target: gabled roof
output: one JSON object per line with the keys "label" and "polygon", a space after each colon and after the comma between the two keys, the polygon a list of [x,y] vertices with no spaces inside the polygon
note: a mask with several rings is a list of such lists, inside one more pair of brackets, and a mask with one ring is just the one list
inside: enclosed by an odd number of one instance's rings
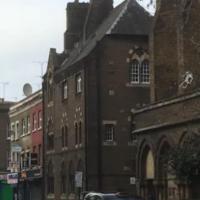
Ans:
{"label": "gabled roof", "polygon": [[104,20],[104,21],[99,27],[94,34],[90,36],[87,40],[87,41],[79,43],[79,47],[77,47],[73,50],[72,51],[69,56],[63,63],[57,73],[65,69],[79,61],[87,56],[96,46],[97,42],[98,42],[103,39],[104,36],[109,35],[147,35],[149,34],[152,18],[148,12],[141,6],[138,4],[136,0],[125,0],[125,1],[113,9],[108,18]]}

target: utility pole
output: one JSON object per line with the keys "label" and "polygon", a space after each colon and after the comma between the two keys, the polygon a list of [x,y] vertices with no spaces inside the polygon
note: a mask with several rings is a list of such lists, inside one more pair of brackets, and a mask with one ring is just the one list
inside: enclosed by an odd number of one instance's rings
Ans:
{"label": "utility pole", "polygon": [[2,95],[3,99],[5,99],[6,91],[6,86],[10,83],[8,82],[0,82],[1,86],[2,84],[3,92],[3,97]]}

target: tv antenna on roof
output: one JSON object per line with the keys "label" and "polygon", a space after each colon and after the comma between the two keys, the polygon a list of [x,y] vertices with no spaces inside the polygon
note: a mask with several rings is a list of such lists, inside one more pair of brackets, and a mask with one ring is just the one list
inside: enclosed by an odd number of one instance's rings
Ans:
{"label": "tv antenna on roof", "polygon": [[35,63],[39,64],[41,68],[41,72],[40,77],[42,80],[43,74],[43,67],[46,62],[47,64],[47,61],[36,61],[32,62]]}

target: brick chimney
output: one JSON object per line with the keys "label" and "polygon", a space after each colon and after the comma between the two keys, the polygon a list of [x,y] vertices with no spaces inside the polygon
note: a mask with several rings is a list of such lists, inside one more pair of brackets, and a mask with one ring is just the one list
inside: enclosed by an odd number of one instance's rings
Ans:
{"label": "brick chimney", "polygon": [[94,33],[94,32],[97,28],[108,16],[110,12],[113,8],[113,0],[90,0],[90,4],[89,9],[86,20],[84,28],[84,37],[86,40],[89,36],[90,35]]}
{"label": "brick chimney", "polygon": [[67,6],[66,12],[67,16],[66,15],[67,21],[67,29],[64,35],[64,50],[66,51],[71,50],[74,46],[74,44],[80,40],[83,36],[83,29],[84,25],[88,10],[89,4],[87,3],[80,3],[78,2],[80,1],[76,0],[72,3],[68,3]]}

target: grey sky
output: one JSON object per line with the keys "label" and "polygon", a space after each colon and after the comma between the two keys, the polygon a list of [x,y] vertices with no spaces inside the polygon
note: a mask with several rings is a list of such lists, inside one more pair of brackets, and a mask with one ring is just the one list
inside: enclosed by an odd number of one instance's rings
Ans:
{"label": "grey sky", "polygon": [[[0,98],[4,96],[6,100],[19,100],[24,97],[22,89],[24,84],[28,82],[32,85],[34,91],[41,88],[41,77],[40,79],[42,62],[47,61],[48,58],[49,48],[53,47],[57,49],[57,52],[62,52],[63,48],[63,34],[66,28],[65,9],[67,2],[73,2],[73,0],[58,0],[60,1],[52,0],[0,0],[0,42],[1,46],[0,51]],[[3,93],[3,86],[2,82],[8,82],[5,88],[5,96]],[[115,0],[115,5],[122,2],[124,0]],[[43,70],[46,71],[46,62],[43,65]]]}

